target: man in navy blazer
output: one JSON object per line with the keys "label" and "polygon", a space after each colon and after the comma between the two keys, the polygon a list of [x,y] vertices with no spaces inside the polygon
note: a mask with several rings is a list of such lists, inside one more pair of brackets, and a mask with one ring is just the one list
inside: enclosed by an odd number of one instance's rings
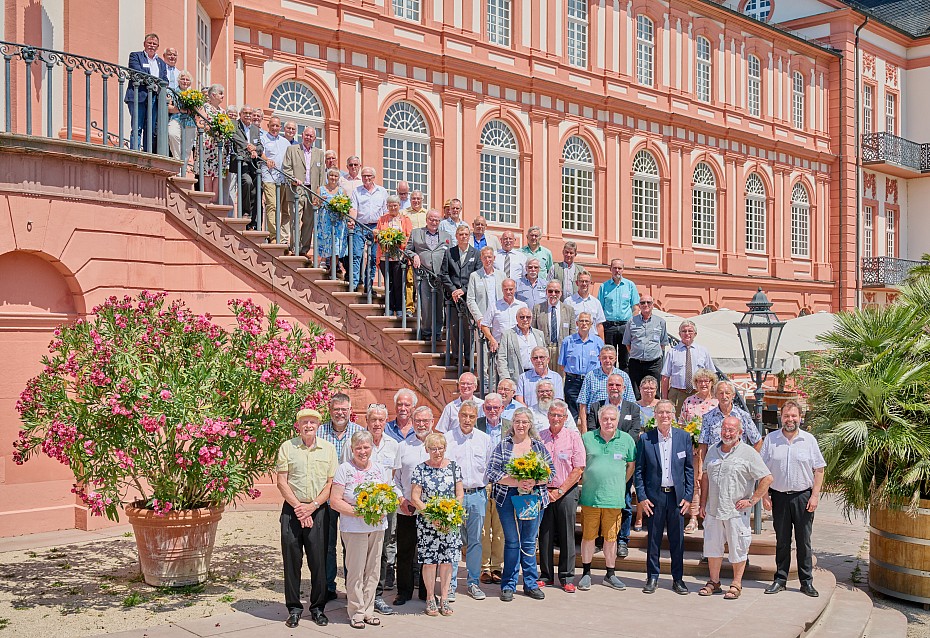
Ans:
{"label": "man in navy blazer", "polygon": [[689,511],[694,488],[693,447],[691,436],[682,429],[671,427],[675,414],[674,403],[663,399],[655,407],[656,428],[643,434],[637,443],[637,457],[635,473],[635,484],[639,500],[648,519],[647,583],[643,589],[644,593],[651,594],[657,590],[659,571],[659,561],[663,532],[667,531],[669,543],[673,589],[677,594],[686,595],[689,591],[683,580],[683,546],[684,514]]}
{"label": "man in navy blazer", "polygon": [[[136,85],[135,76],[129,79],[124,99],[129,108],[131,124],[130,141],[132,150],[138,150],[141,144],[142,150],[155,152],[157,116],[157,95],[153,94],[151,112],[147,108],[149,90],[145,84]],[[157,56],[159,45],[159,38],[155,33],[145,35],[143,50],[130,53],[128,67],[134,71],[154,76],[159,79],[168,81],[167,66],[164,60]],[[152,149],[148,143],[148,131],[152,136]]]}

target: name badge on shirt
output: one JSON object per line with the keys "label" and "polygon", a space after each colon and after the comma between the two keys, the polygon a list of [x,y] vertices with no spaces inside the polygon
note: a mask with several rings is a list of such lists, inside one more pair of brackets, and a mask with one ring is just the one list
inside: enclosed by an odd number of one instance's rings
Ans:
{"label": "name badge on shirt", "polygon": [[567,323],[563,323],[563,328],[568,329],[570,328],[569,323],[565,322]]}
{"label": "name badge on shirt", "polygon": [[623,458],[622,454],[618,453],[615,453],[613,456],[614,460],[622,460]]}
{"label": "name badge on shirt", "polygon": [[629,414],[624,417],[624,420],[631,420],[631,414],[630,416]]}
{"label": "name badge on shirt", "polygon": [[561,452],[557,454],[559,460],[567,460],[569,459],[569,455],[565,452]]}
{"label": "name badge on shirt", "polygon": [[655,334],[653,340],[658,343],[661,342],[661,335],[659,334]]}
{"label": "name badge on shirt", "polygon": [[679,459],[683,459],[686,458],[686,452],[682,451],[678,452],[677,456]]}
{"label": "name badge on shirt", "polygon": [[722,463],[722,459],[714,459],[708,463],[708,467],[714,466],[718,465]]}

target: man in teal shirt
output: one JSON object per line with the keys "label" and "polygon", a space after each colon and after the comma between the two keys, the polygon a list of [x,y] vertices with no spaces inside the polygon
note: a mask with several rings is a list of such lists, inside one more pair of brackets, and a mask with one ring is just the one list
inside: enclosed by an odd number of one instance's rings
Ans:
{"label": "man in teal shirt", "polygon": [[526,259],[535,258],[539,260],[540,264],[540,271],[539,276],[542,281],[548,281],[548,273],[553,269],[553,257],[550,250],[540,245],[541,233],[541,228],[538,226],[532,226],[527,231],[527,244],[520,249],[523,253],[527,255]]}
{"label": "man in teal shirt", "polygon": [[582,534],[581,551],[583,566],[583,574],[577,585],[577,589],[583,591],[591,588],[591,565],[595,549],[595,542],[599,533],[603,536],[606,573],[602,584],[617,589],[624,589],[625,585],[615,574],[616,548],[627,487],[635,469],[636,446],[631,436],[618,428],[619,412],[614,405],[605,405],[598,412],[600,430],[587,432],[581,437],[586,453],[586,463],[579,502],[582,512]]}
{"label": "man in teal shirt", "polygon": [[639,313],[640,297],[635,285],[632,281],[623,277],[624,263],[622,259],[616,258],[610,261],[612,278],[601,285],[598,291],[598,300],[602,305],[606,320],[604,324],[604,340],[606,345],[613,345],[617,350],[618,356],[616,366],[625,372],[628,372],[628,352],[622,341],[627,323],[633,315]]}

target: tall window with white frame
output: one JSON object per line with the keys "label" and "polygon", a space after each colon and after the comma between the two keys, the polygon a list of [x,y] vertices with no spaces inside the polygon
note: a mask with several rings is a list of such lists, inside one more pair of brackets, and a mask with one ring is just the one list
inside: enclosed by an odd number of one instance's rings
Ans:
{"label": "tall window with white frame", "polygon": [[885,253],[886,257],[893,258],[897,258],[896,226],[897,216],[896,210],[886,209],[886,240]]}
{"label": "tall window with white frame", "polygon": [[644,15],[638,15],[636,19],[636,72],[637,82],[646,86],[653,86],[654,78],[654,25],[651,19]]}
{"label": "tall window with white frame", "polygon": [[394,15],[403,19],[418,22],[420,21],[420,0],[392,0]]}
{"label": "tall window with white frame", "polygon": [[710,40],[702,36],[697,38],[696,49],[697,58],[695,91],[697,99],[703,102],[710,102],[711,98],[712,66],[712,56]]}
{"label": "tall window with white frame", "polygon": [[757,117],[761,115],[761,66],[760,59],[754,55],[748,56],[747,87],[747,105],[750,115]]}
{"label": "tall window with white frame", "polygon": [[896,95],[892,93],[886,93],[886,98],[885,102],[886,106],[885,111],[885,132],[892,135],[897,135],[896,118]]}
{"label": "tall window with white frame", "polygon": [[197,18],[197,76],[195,79],[197,86],[204,87],[210,85],[211,81],[210,74],[210,70],[212,46],[211,22],[210,18],[201,6],[198,3],[196,12]]}
{"label": "tall window with white frame", "polygon": [[810,254],[810,200],[807,188],[802,183],[796,183],[792,190],[791,213],[791,256],[799,258],[808,258]]}
{"label": "tall window with white frame", "polygon": [[873,131],[873,87],[868,84],[864,84],[862,88],[862,134],[871,134]]}
{"label": "tall window with white frame", "polygon": [[694,246],[715,248],[716,240],[717,188],[714,173],[708,164],[702,162],[696,166],[693,175],[692,206],[692,241]]}
{"label": "tall window with white frame", "polygon": [[746,238],[745,246],[748,252],[765,252],[766,248],[766,192],[764,184],[759,174],[753,173],[746,179],[745,198]]}
{"label": "tall window with white frame", "polygon": [[491,120],[483,128],[480,139],[482,146],[480,157],[479,211],[490,223],[518,225],[519,187],[519,178],[518,169],[519,153],[515,135],[507,124],[499,120]]}
{"label": "tall window with white frame", "polygon": [[423,192],[424,202],[428,202],[428,183],[429,145],[430,141],[429,130],[422,114],[417,107],[407,101],[397,101],[389,107],[384,117],[384,126],[386,130],[383,140],[383,186],[390,191],[394,191],[398,181],[405,180],[409,183],[411,191],[418,190]]}
{"label": "tall window with white frame", "polygon": [[767,22],[770,20],[772,11],[772,5],[771,0],[748,0],[745,5],[743,10],[744,14],[750,17],[763,22]]}
{"label": "tall window with white frame", "polygon": [[863,207],[863,248],[862,253],[864,258],[872,258],[874,255],[874,243],[873,230],[874,210],[872,206],[868,205]]}
{"label": "tall window with white frame", "polygon": [[319,100],[313,91],[307,86],[294,80],[286,80],[277,86],[269,99],[269,108],[284,122],[292,119],[298,126],[298,140],[304,129],[309,126],[314,128],[316,132],[315,148],[324,148],[324,113]]}
{"label": "tall window with white frame", "polygon": [[660,208],[659,179],[659,172],[657,163],[652,154],[645,150],[639,150],[634,157],[632,165],[633,176],[632,183],[632,234],[634,239],[659,240]]}
{"label": "tall window with white frame", "polygon": [[594,229],[594,164],[592,152],[585,140],[578,136],[572,136],[566,141],[562,155],[562,227],[564,231],[579,233],[592,233]]}
{"label": "tall window with white frame", "polygon": [[588,0],[568,0],[567,9],[567,48],[569,64],[580,67],[587,67],[588,55]]}
{"label": "tall window with white frame", "polygon": [[792,116],[793,126],[799,129],[803,129],[805,125],[805,98],[804,75],[799,71],[795,71],[793,74],[792,88],[793,86],[792,97]]}
{"label": "tall window with white frame", "polygon": [[487,14],[487,36],[490,43],[502,46],[509,47],[511,42],[511,0],[487,0],[486,6]]}

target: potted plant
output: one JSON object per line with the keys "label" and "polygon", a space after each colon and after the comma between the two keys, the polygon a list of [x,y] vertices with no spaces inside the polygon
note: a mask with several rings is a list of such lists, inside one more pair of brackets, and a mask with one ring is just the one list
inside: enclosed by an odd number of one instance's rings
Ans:
{"label": "potted plant", "polygon": [[250,300],[230,300],[236,326],[226,330],[206,315],[195,315],[180,301],[167,302],[165,293],[143,292],[134,299],[111,297],[86,318],[57,329],[44,359],[44,371],[29,381],[16,406],[24,425],[14,446],[14,461],[21,464],[41,452],[70,467],[76,478],[73,490],[93,514],[118,520],[121,505],[134,526],[143,574],[148,584],[177,586],[205,581],[217,524],[225,506],[244,497],[258,497],[255,482],[272,470],[279,445],[294,434],[294,414],[302,407],[322,408],[335,390],[358,385],[353,373],[338,364],[317,364],[317,354],[333,350],[335,338],[312,323],[305,330],[278,318],[279,308],[273,304],[267,312]]}
{"label": "potted plant", "polygon": [[824,488],[839,497],[847,515],[856,510],[869,512],[871,530],[869,580],[873,590],[927,604],[930,600],[930,440],[930,276],[922,276],[903,287],[898,301],[890,306],[837,314],[837,328],[824,339],[831,349],[812,356],[803,382],[810,409],[806,419],[817,435],[827,462]]}

